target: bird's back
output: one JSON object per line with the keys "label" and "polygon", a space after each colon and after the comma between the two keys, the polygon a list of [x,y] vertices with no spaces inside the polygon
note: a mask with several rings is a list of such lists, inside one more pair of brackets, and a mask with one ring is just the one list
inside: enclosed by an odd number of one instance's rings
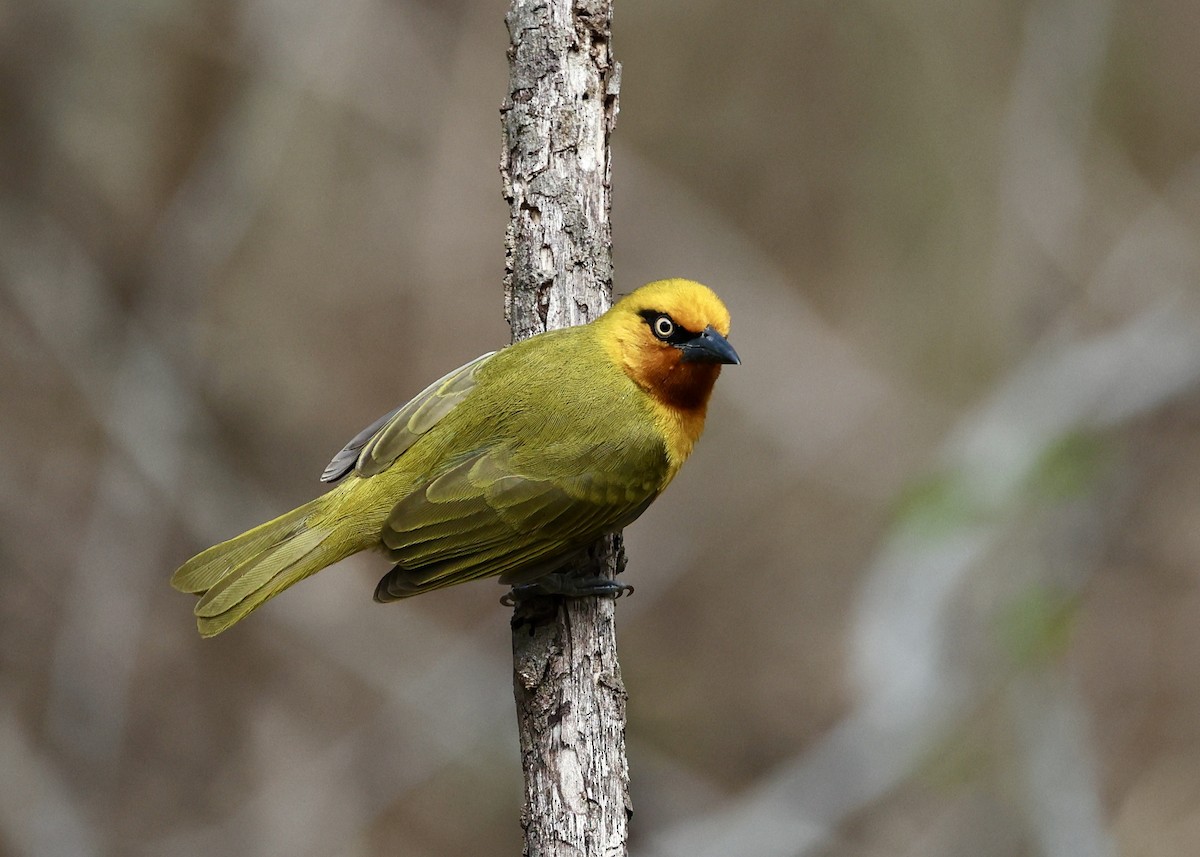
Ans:
{"label": "bird's back", "polygon": [[382,580],[375,596],[381,600],[405,597],[478,577],[498,575],[508,583],[553,566],[555,560],[633,521],[662,490],[669,468],[667,452],[640,390],[608,359],[589,328],[573,328],[533,338],[502,351],[480,367],[473,392],[394,465],[397,469],[419,468],[424,476],[393,505],[381,530],[382,545],[397,567]]}

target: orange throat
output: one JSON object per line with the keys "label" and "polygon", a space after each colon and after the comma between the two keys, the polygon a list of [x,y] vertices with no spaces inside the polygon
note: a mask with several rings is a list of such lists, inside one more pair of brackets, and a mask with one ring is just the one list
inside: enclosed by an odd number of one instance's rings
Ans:
{"label": "orange throat", "polygon": [[664,405],[681,412],[697,412],[702,421],[713,388],[721,369],[720,363],[687,363],[676,359],[655,361],[655,365],[644,367],[647,391]]}
{"label": "orange throat", "polygon": [[660,354],[626,368],[630,375],[651,397],[656,407],[658,425],[663,434],[671,465],[670,480],[689,455],[703,431],[708,401],[721,368],[720,364],[706,363],[686,363],[673,354]]}

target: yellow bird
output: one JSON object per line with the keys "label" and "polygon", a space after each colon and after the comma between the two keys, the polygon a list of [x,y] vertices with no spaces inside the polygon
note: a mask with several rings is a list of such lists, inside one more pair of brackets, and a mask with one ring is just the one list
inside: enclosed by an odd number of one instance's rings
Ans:
{"label": "yellow bird", "polygon": [[194,610],[201,636],[213,636],[227,629],[277,593],[334,562],[372,547],[396,564],[377,585],[375,600],[386,602],[481,577],[498,576],[503,583],[558,594],[613,594],[625,588],[605,579],[573,580],[555,574],[603,534],[620,530],[637,518],[673,479],[702,433],[708,400],[722,365],[741,363],[727,338],[731,316],[709,288],[685,279],[667,279],[637,288],[591,324],[543,333],[466,363],[357,435],[326,467],[321,481],[341,483],[319,498],[193,557],[175,572],[170,583],[177,589],[201,596]]}

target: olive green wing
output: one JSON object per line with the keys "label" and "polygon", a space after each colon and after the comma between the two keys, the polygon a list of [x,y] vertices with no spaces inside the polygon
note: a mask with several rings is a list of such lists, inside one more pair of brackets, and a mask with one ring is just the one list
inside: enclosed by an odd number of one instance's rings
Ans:
{"label": "olive green wing", "polygon": [[[501,451],[485,451],[474,454],[397,503],[383,528],[382,541],[396,566],[378,583],[375,600],[390,601],[473,579],[499,575],[505,584],[531,580],[564,564],[574,552],[586,547],[603,533],[619,530],[637,518],[658,495],[668,463],[662,441],[654,440],[635,449],[609,447],[607,459],[590,449],[575,457],[567,474],[546,472],[551,468],[536,461],[514,467],[511,456]],[[555,461],[554,469],[562,469],[562,457],[548,456],[538,461]]]}
{"label": "olive green wing", "polygon": [[481,366],[497,352],[489,352],[454,370],[436,381],[410,401],[382,417],[354,437],[331,461],[322,474],[321,481],[331,483],[339,481],[353,470],[363,477],[375,475],[388,467],[422,435],[427,432],[466,397],[475,386],[477,373]]}

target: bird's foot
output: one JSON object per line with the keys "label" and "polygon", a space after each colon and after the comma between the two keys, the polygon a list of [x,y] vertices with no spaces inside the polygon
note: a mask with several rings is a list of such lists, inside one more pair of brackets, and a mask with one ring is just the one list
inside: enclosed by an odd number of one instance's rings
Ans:
{"label": "bird's foot", "polygon": [[504,606],[517,606],[522,602],[534,598],[551,596],[578,597],[603,596],[617,598],[634,593],[634,587],[608,578],[596,576],[581,577],[573,575],[552,573],[531,582],[513,586],[509,592],[500,599]]}
{"label": "bird's foot", "polygon": [[514,631],[528,625],[531,634],[538,628],[551,622],[557,614],[560,603],[559,598],[566,597],[576,598],[593,596],[618,598],[634,591],[633,586],[602,577],[594,576],[581,577],[569,574],[551,573],[529,583],[514,585],[510,591],[500,599],[502,605],[515,607],[511,623]]}

